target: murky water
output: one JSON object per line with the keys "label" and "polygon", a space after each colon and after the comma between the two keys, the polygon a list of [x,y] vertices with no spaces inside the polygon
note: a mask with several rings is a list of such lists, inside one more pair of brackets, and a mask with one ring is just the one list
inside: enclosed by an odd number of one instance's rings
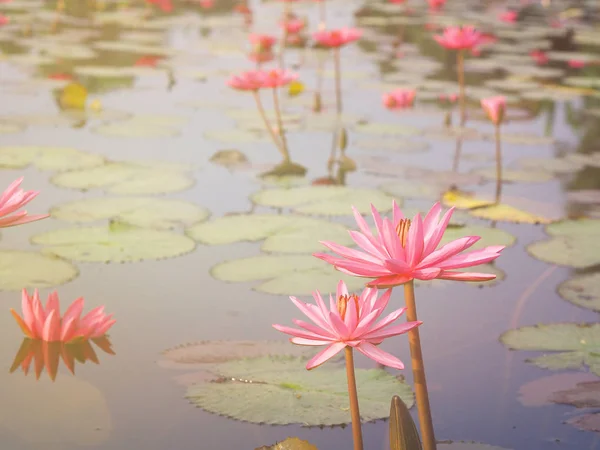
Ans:
{"label": "murky water", "polygon": [[[187,200],[210,210],[212,218],[251,209],[250,195],[264,188],[257,175],[279,158],[271,142],[214,140],[206,132],[239,130],[231,112],[255,108],[251,95],[232,91],[224,85],[230,73],[253,67],[245,55],[247,30],[230,2],[220,1],[209,11],[190,4],[177,4],[169,22],[156,13],[149,21],[87,21],[99,16],[87,2],[66,1],[66,12],[57,14],[52,3],[15,0],[0,7],[13,21],[0,29],[1,123],[14,123],[17,116],[24,129],[0,136],[0,147],[27,145],[69,147],[117,161],[149,160],[188,164],[196,184],[167,197]],[[103,304],[119,321],[109,333],[116,356],[97,351],[100,364],[77,364],[74,377],[62,366],[54,383],[44,374],[36,381],[34,374],[8,373],[23,337],[7,310],[20,307],[20,292],[6,291],[0,294],[6,313],[0,314],[0,400],[0,438],[3,450],[64,450],[89,449],[134,450],[251,449],[297,435],[323,449],[351,448],[350,428],[303,428],[299,426],[264,426],[230,420],[204,411],[187,402],[181,376],[193,372],[163,368],[158,364],[163,350],[188,342],[225,339],[240,340],[282,339],[270,325],[288,322],[299,314],[285,295],[275,296],[251,289],[258,283],[225,283],[212,277],[209,270],[220,262],[258,254],[261,242],[213,246],[199,245],[191,252],[172,259],[119,264],[76,263],[78,277],[56,288],[64,304],[84,295],[87,309]],[[557,285],[571,277],[575,270],[542,262],[529,256],[523,248],[546,237],[543,226],[498,222],[495,226],[516,236],[517,243],[503,252],[496,265],[507,277],[491,288],[452,283],[417,287],[422,340],[437,438],[476,441],[511,449],[595,449],[598,444],[597,433],[580,431],[564,422],[580,411],[565,405],[526,407],[519,400],[519,389],[528,382],[554,374],[524,361],[540,352],[508,351],[497,338],[511,328],[541,323],[597,321],[597,314],[564,301],[556,292]],[[474,10],[455,1],[444,14],[430,15],[419,5],[412,15],[386,9],[388,17],[407,17],[403,25],[369,26],[359,22],[365,39],[342,50],[345,123],[351,139],[346,154],[357,162],[358,171],[346,174],[347,186],[376,188],[384,182],[408,179],[407,183],[427,183],[452,169],[456,140],[443,132],[444,112],[437,105],[436,96],[450,91],[419,85],[415,110],[390,113],[381,104],[381,94],[393,84],[413,86],[420,75],[423,79],[455,82],[453,58],[431,39],[424,23],[444,23],[452,17],[493,22],[499,9]],[[518,101],[508,110],[521,119],[506,123],[503,132],[550,138],[535,145],[504,143],[504,167],[513,167],[522,156],[552,158],[566,153],[590,154],[597,151],[599,116],[583,113],[600,107],[599,91],[540,101],[521,99],[519,91],[508,92]],[[333,131],[308,124],[319,62],[312,51],[287,50],[286,63],[298,72],[307,89],[297,98],[284,97],[285,110],[306,120],[287,136],[294,161],[308,168],[307,180],[325,177]],[[595,211],[567,202],[567,190],[600,188],[599,170],[587,167],[540,183],[505,183],[503,195],[517,206],[554,218]],[[59,110],[49,81],[85,66],[134,67],[140,58],[153,56],[162,51],[173,75],[155,67],[137,76],[78,76],[92,99],[100,99],[105,116],[76,120]],[[65,202],[102,196],[100,188],[87,191],[63,188],[49,182],[54,173],[31,165],[24,169],[0,171],[0,186],[5,186],[22,174],[25,188],[42,191],[27,211],[38,214]],[[117,112],[134,116],[146,114],[183,117],[174,135],[161,137],[124,137],[102,134],[95,130]],[[406,138],[375,136],[353,130],[360,121],[414,126],[427,131],[414,139],[429,145],[424,153],[357,148],[356,141]],[[72,225],[53,218],[2,231],[2,250],[40,250],[29,237]],[[459,173],[493,165],[493,141],[478,139],[463,141]],[[375,17],[361,1],[328,1],[328,27],[357,25],[356,10]],[[282,12],[281,3],[255,4],[255,30],[279,34],[273,24]],[[248,157],[252,165],[230,170],[208,161],[216,150],[238,149]],[[387,448],[387,422],[364,424],[365,441],[369,449]],[[334,109],[332,62],[327,59],[322,83],[325,115]],[[468,88],[508,76],[501,70],[467,71]],[[493,130],[480,113],[476,98],[470,102],[470,127],[490,134]],[[298,14],[309,16],[311,30],[318,25],[318,9],[311,1],[293,5]],[[382,345],[405,361],[410,359],[407,340],[396,338]],[[421,167],[430,170],[418,180],[388,173],[392,168]],[[103,50],[97,42],[134,42],[136,50]],[[68,43],[93,51],[89,58],[74,59],[63,44]],[[403,66],[426,58],[439,64],[434,70]],[[427,209],[431,201],[405,198],[404,207]],[[470,183],[459,187],[483,193],[493,192],[493,181],[477,187]],[[390,44],[403,29],[404,43],[394,50]],[[536,81],[560,85],[562,78],[532,78]],[[580,45],[578,51],[599,54],[599,47]],[[597,78],[598,68],[584,67],[584,76]],[[373,367],[372,361],[358,357],[359,367]],[[566,76],[582,75],[557,63]],[[108,2],[107,11],[122,11],[121,6]],[[145,11],[142,3],[129,6],[129,11]],[[43,50],[42,43],[53,43],[53,50]],[[140,41],[154,48],[144,53]],[[413,382],[410,370],[404,371],[408,383]],[[499,52],[482,55],[492,60]],[[270,211],[259,205],[254,212]],[[402,302],[400,291],[393,298]]]}

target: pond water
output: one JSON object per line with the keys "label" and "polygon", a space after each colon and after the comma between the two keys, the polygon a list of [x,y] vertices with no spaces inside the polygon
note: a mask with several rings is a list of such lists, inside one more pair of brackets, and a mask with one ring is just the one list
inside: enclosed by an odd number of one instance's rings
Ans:
{"label": "pond water", "polygon": [[[189,385],[208,381],[193,359],[194,345],[162,354],[167,349],[203,341],[286,341],[271,325],[300,317],[288,294],[308,298],[310,290],[334,291],[338,275],[324,265],[305,269],[310,253],[320,250],[316,241],[345,235],[329,222],[355,227],[349,205],[374,203],[389,208],[394,197],[411,213],[425,210],[451,186],[489,200],[494,190],[494,130],[479,107],[480,98],[505,94],[509,104],[502,130],[503,203],[520,210],[497,210],[492,222],[467,210],[456,211],[456,224],[482,230],[487,245],[512,243],[490,269],[502,276],[487,285],[437,281],[417,284],[419,319],[436,435],[439,440],[474,441],[505,449],[595,449],[599,444],[599,420],[589,415],[599,406],[598,390],[589,389],[584,401],[555,402],[557,391],[567,391],[600,375],[600,331],[593,327],[585,343],[574,325],[558,338],[552,327],[538,341],[549,343],[544,350],[578,351],[541,367],[528,361],[545,353],[510,349],[499,340],[505,332],[532,324],[595,323],[600,303],[598,268],[600,163],[598,149],[600,122],[600,35],[592,4],[534,6],[514,24],[498,20],[508,3],[452,1],[435,13],[416,0],[404,5],[344,0],[326,0],[327,28],[355,26],[363,30],[362,39],[341,49],[343,121],[349,139],[345,155],[356,163],[356,171],[327,170],[336,124],[333,62],[326,50],[286,48],[285,66],[298,73],[305,90],[294,97],[284,88],[281,94],[292,160],[307,168],[306,176],[276,180],[259,176],[281,160],[262,125],[251,94],[227,88],[229,75],[256,67],[248,58],[247,25],[232,1],[218,0],[208,9],[191,2],[175,2],[173,12],[149,11],[142,2],[65,0],[62,10],[53,1],[17,0],[0,3],[0,12],[11,19],[0,30],[0,186],[24,175],[23,188],[42,192],[27,208],[30,213],[52,212],[52,218],[2,231],[0,298],[6,312],[0,315],[0,438],[3,450],[140,450],[253,449],[297,435],[322,449],[352,448],[350,427],[269,426],[239,421],[204,411],[184,398]],[[53,382],[47,374],[9,372],[23,338],[8,309],[20,310],[20,289],[38,287],[44,296],[56,288],[64,305],[83,295],[87,310],[102,304],[118,321],[109,334],[115,356],[96,349],[99,364],[77,364],[73,376],[62,363]],[[466,55],[468,119],[465,129],[458,127],[458,106],[443,109],[438,96],[458,93],[454,53],[439,46],[431,36],[453,23],[471,23],[498,38],[482,47],[480,56]],[[278,35],[283,3],[250,2],[254,21],[250,30]],[[528,254],[529,244],[550,239],[544,226],[579,223],[589,217],[585,231],[568,228],[563,246]],[[417,89],[415,108],[391,112],[382,105],[381,94],[397,87]],[[62,89],[76,80],[88,91],[86,110],[64,110],[57,99]],[[363,424],[367,449],[387,449],[387,421]],[[567,29],[546,25],[571,6],[579,7],[575,40],[561,39]],[[308,30],[316,31],[320,18],[316,2],[292,3],[293,12],[308,18]],[[562,298],[556,288],[567,280],[584,276],[591,280],[570,290],[581,293],[579,306]],[[405,337],[388,340],[381,346],[406,362],[411,360]],[[248,161],[226,166],[211,158],[219,150],[238,150]],[[291,219],[273,229],[250,220],[249,214],[275,214]],[[331,201],[327,185],[309,199],[311,186],[333,178],[346,184]],[[528,53],[535,49],[547,52],[550,61],[538,66]],[[120,203],[92,203],[91,199],[137,197]],[[44,252],[31,261],[9,251]],[[314,95],[320,89],[323,111],[313,112]],[[230,266],[228,262],[261,255],[275,255]],[[209,224],[235,213],[239,222]],[[376,366],[361,355],[356,362],[362,369]],[[311,216],[307,234],[293,234]],[[276,260],[278,254],[297,255],[292,261]],[[263,92],[264,107],[271,112],[271,99]],[[569,60],[584,60],[583,67],[570,67]],[[451,111],[453,126],[444,126],[447,111]],[[399,290],[390,303],[403,304]],[[413,384],[407,363],[406,383]]]}

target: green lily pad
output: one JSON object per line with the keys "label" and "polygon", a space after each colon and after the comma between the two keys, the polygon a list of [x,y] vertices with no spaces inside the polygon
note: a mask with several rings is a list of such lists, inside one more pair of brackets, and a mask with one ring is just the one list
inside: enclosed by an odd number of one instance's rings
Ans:
{"label": "green lily pad", "polygon": [[600,264],[600,220],[587,219],[567,220],[548,225],[545,230],[553,238],[533,243],[527,246],[527,251],[536,258],[549,263],[579,268],[584,268]]}
{"label": "green lily pad", "polygon": [[221,245],[244,241],[255,242],[264,240],[261,250],[268,252],[295,253],[310,253],[322,250],[319,240],[330,240],[342,245],[348,246],[353,244],[345,225],[301,216],[244,214],[221,217],[206,223],[198,224],[186,230],[187,235],[198,242],[209,245]]}
{"label": "green lily pad", "polygon": [[334,290],[339,280],[345,280],[349,290],[358,290],[363,288],[368,280],[349,276],[337,271],[330,265],[311,255],[261,255],[251,257],[223,262],[218,264],[211,269],[211,275],[218,280],[228,282],[263,282],[252,288],[256,291],[279,295],[309,295],[316,290],[326,293]]}
{"label": "green lily pad", "polygon": [[267,141],[267,136],[261,131],[256,131],[240,129],[227,129],[223,130],[209,130],[204,133],[204,137],[209,140],[215,141],[228,144],[238,144],[261,141]]}
{"label": "green lily pad", "polygon": [[117,137],[146,138],[152,138],[171,137],[179,134],[180,128],[187,120],[182,117],[172,116],[136,115],[129,119],[121,122],[104,124],[93,128],[94,132],[105,135]]}
{"label": "green lily pad", "polygon": [[[344,186],[307,186],[287,189],[271,189],[259,191],[251,196],[251,201],[255,204],[277,208],[290,208],[296,212],[304,214],[323,215],[333,216],[352,215],[352,205],[362,214],[370,214],[372,204],[381,212],[391,211],[393,197],[378,190],[362,188],[352,188]],[[395,200],[400,204],[399,199]]]}
{"label": "green lily pad", "polygon": [[360,124],[355,126],[355,130],[357,133],[381,135],[388,135],[402,137],[416,136],[421,134],[422,130],[416,127],[400,124],[402,123],[378,123],[370,122],[368,123]]}
{"label": "green lily pad", "polygon": [[590,414],[586,414],[579,416],[571,418],[567,421],[567,423],[582,431],[600,432],[600,413],[592,413]]}
{"label": "green lily pad", "polygon": [[574,277],[568,280],[559,285],[558,290],[559,295],[566,300],[578,306],[600,312],[600,273],[593,273]]}
{"label": "green lily pad", "polygon": [[[505,144],[525,145],[538,146],[544,146],[551,145],[555,143],[555,139],[553,137],[541,136],[536,135],[527,133],[507,133],[501,133],[501,142]],[[495,142],[495,135],[493,133],[481,135],[484,139]]]}
{"label": "green lily pad", "polygon": [[[502,180],[510,182],[523,182],[540,183],[549,181],[553,179],[553,174],[538,169],[534,170],[526,170],[504,169],[502,171]],[[488,167],[486,168],[478,169],[471,172],[482,176],[489,180],[496,180],[496,167]]]}
{"label": "green lily pad", "polygon": [[109,226],[85,227],[77,228],[59,229],[35,235],[31,239],[32,244],[44,245],[43,254],[58,256],[70,260],[85,262],[130,262],[146,260],[154,260],[179,256],[191,252],[196,246],[193,240],[170,231],[144,229],[116,223]]}
{"label": "green lily pad", "polygon": [[24,127],[23,126],[18,124],[4,123],[0,123],[0,135],[17,133],[23,131]]}
{"label": "green lily pad", "polygon": [[78,274],[77,268],[70,263],[56,257],[43,255],[36,252],[32,252],[9,250],[0,250],[0,290],[7,291],[19,291],[25,288],[48,288],[60,285],[68,282],[75,278]]}
{"label": "green lily pad", "polygon": [[553,158],[531,157],[523,157],[518,160],[517,163],[522,168],[534,171],[545,171],[555,173],[571,173],[579,170],[585,165],[580,162],[575,161],[564,158]]}
{"label": "green lily pad", "polygon": [[34,165],[38,170],[47,171],[63,171],[90,168],[104,164],[105,160],[102,156],[88,153],[72,148],[33,146],[10,146],[8,147],[0,147],[0,167],[11,169],[22,169],[30,165]]}
{"label": "green lily pad", "polygon": [[136,195],[168,193],[182,191],[194,185],[194,179],[189,173],[175,168],[167,164],[163,167],[158,164],[149,165],[144,163],[124,162],[109,162],[101,166],[58,174],[51,178],[51,183],[61,187],[85,190],[99,188],[111,193],[121,195]]}
{"label": "green lily pad", "polygon": [[508,79],[498,79],[494,80],[490,80],[485,82],[485,86],[492,88],[509,91],[526,91],[538,89],[540,87],[539,83],[530,80]]}
{"label": "green lily pad", "polygon": [[600,83],[597,78],[581,76],[574,76],[570,77],[567,77],[562,80],[562,83],[567,85],[585,88],[600,88]]}
{"label": "green lily pad", "polygon": [[579,369],[583,366],[588,366],[593,373],[600,375],[600,324],[596,323],[588,324],[564,323],[528,326],[508,331],[501,335],[500,340],[506,347],[516,350],[555,352],[527,360],[539,367],[552,370]]}
{"label": "green lily pad", "polygon": [[[306,359],[289,358],[259,358],[234,361],[217,366],[214,371],[226,380],[219,383],[204,383],[189,387],[185,397],[206,411],[248,422],[283,425],[298,423],[304,426],[337,425],[350,423],[349,401],[347,393],[345,369],[329,363],[310,372],[305,369]],[[361,417],[364,422],[387,418],[389,414],[389,404],[391,396],[398,395],[410,407],[414,402],[411,388],[395,376],[381,369],[356,369],[356,380],[361,402]]]}
{"label": "green lily pad", "polygon": [[208,210],[190,202],[176,199],[145,198],[139,197],[100,197],[98,198],[87,198],[63,204],[52,208],[50,212],[51,216],[57,219],[77,223],[86,223],[101,220],[111,220],[145,228],[164,229],[169,229],[181,226],[190,226],[207,219],[211,214]]}

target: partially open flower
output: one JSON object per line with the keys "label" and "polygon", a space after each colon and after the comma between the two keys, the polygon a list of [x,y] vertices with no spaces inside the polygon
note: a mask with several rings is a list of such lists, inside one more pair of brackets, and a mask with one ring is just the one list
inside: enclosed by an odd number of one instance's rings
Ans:
{"label": "partially open flower", "polygon": [[490,120],[496,125],[501,124],[504,118],[506,106],[506,101],[505,97],[501,96],[496,96],[480,100],[481,104],[487,115]]}

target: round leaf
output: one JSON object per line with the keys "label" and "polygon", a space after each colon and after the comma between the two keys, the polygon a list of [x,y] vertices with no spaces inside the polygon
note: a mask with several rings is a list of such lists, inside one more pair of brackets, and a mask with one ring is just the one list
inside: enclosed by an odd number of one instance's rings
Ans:
{"label": "round leaf", "polygon": [[368,134],[383,135],[401,136],[403,137],[420,135],[422,131],[418,128],[406,125],[395,123],[366,123],[364,124],[360,124],[355,127],[355,131],[358,133]]}
{"label": "round leaf", "polygon": [[562,283],[558,288],[558,292],[562,298],[578,306],[600,312],[600,273],[592,273],[572,278]]}
{"label": "round leaf", "polygon": [[160,259],[178,256],[191,252],[195,247],[195,242],[188,238],[169,231],[160,231],[137,228],[126,225],[114,224],[109,227],[90,227],[59,229],[36,235],[31,238],[32,243],[45,246],[43,253],[62,257],[66,259],[87,262],[129,262]]}
{"label": "round leaf", "polygon": [[44,171],[64,171],[90,168],[104,164],[105,160],[102,156],[88,153],[72,148],[51,147],[37,146],[12,146],[8,147],[0,147],[0,167],[12,169],[23,169],[29,165],[33,165],[38,169]]}
{"label": "round leaf", "polygon": [[19,291],[25,288],[48,288],[63,284],[75,278],[78,274],[77,268],[70,263],[56,257],[43,255],[36,252],[32,252],[9,250],[2,250],[0,253],[0,290],[15,291]]}
{"label": "round leaf", "polygon": [[[329,364],[310,372],[305,369],[306,360],[298,358],[258,358],[233,361],[217,366],[213,371],[227,380],[220,383],[202,383],[189,388],[186,396],[189,400],[207,411],[247,422],[283,425],[298,423],[305,426],[340,425],[350,422],[345,369]],[[356,369],[356,378],[361,404],[361,418],[366,422],[387,418],[389,414],[389,404],[392,396],[397,395],[410,407],[414,402],[411,388],[396,377],[381,369]]]}

